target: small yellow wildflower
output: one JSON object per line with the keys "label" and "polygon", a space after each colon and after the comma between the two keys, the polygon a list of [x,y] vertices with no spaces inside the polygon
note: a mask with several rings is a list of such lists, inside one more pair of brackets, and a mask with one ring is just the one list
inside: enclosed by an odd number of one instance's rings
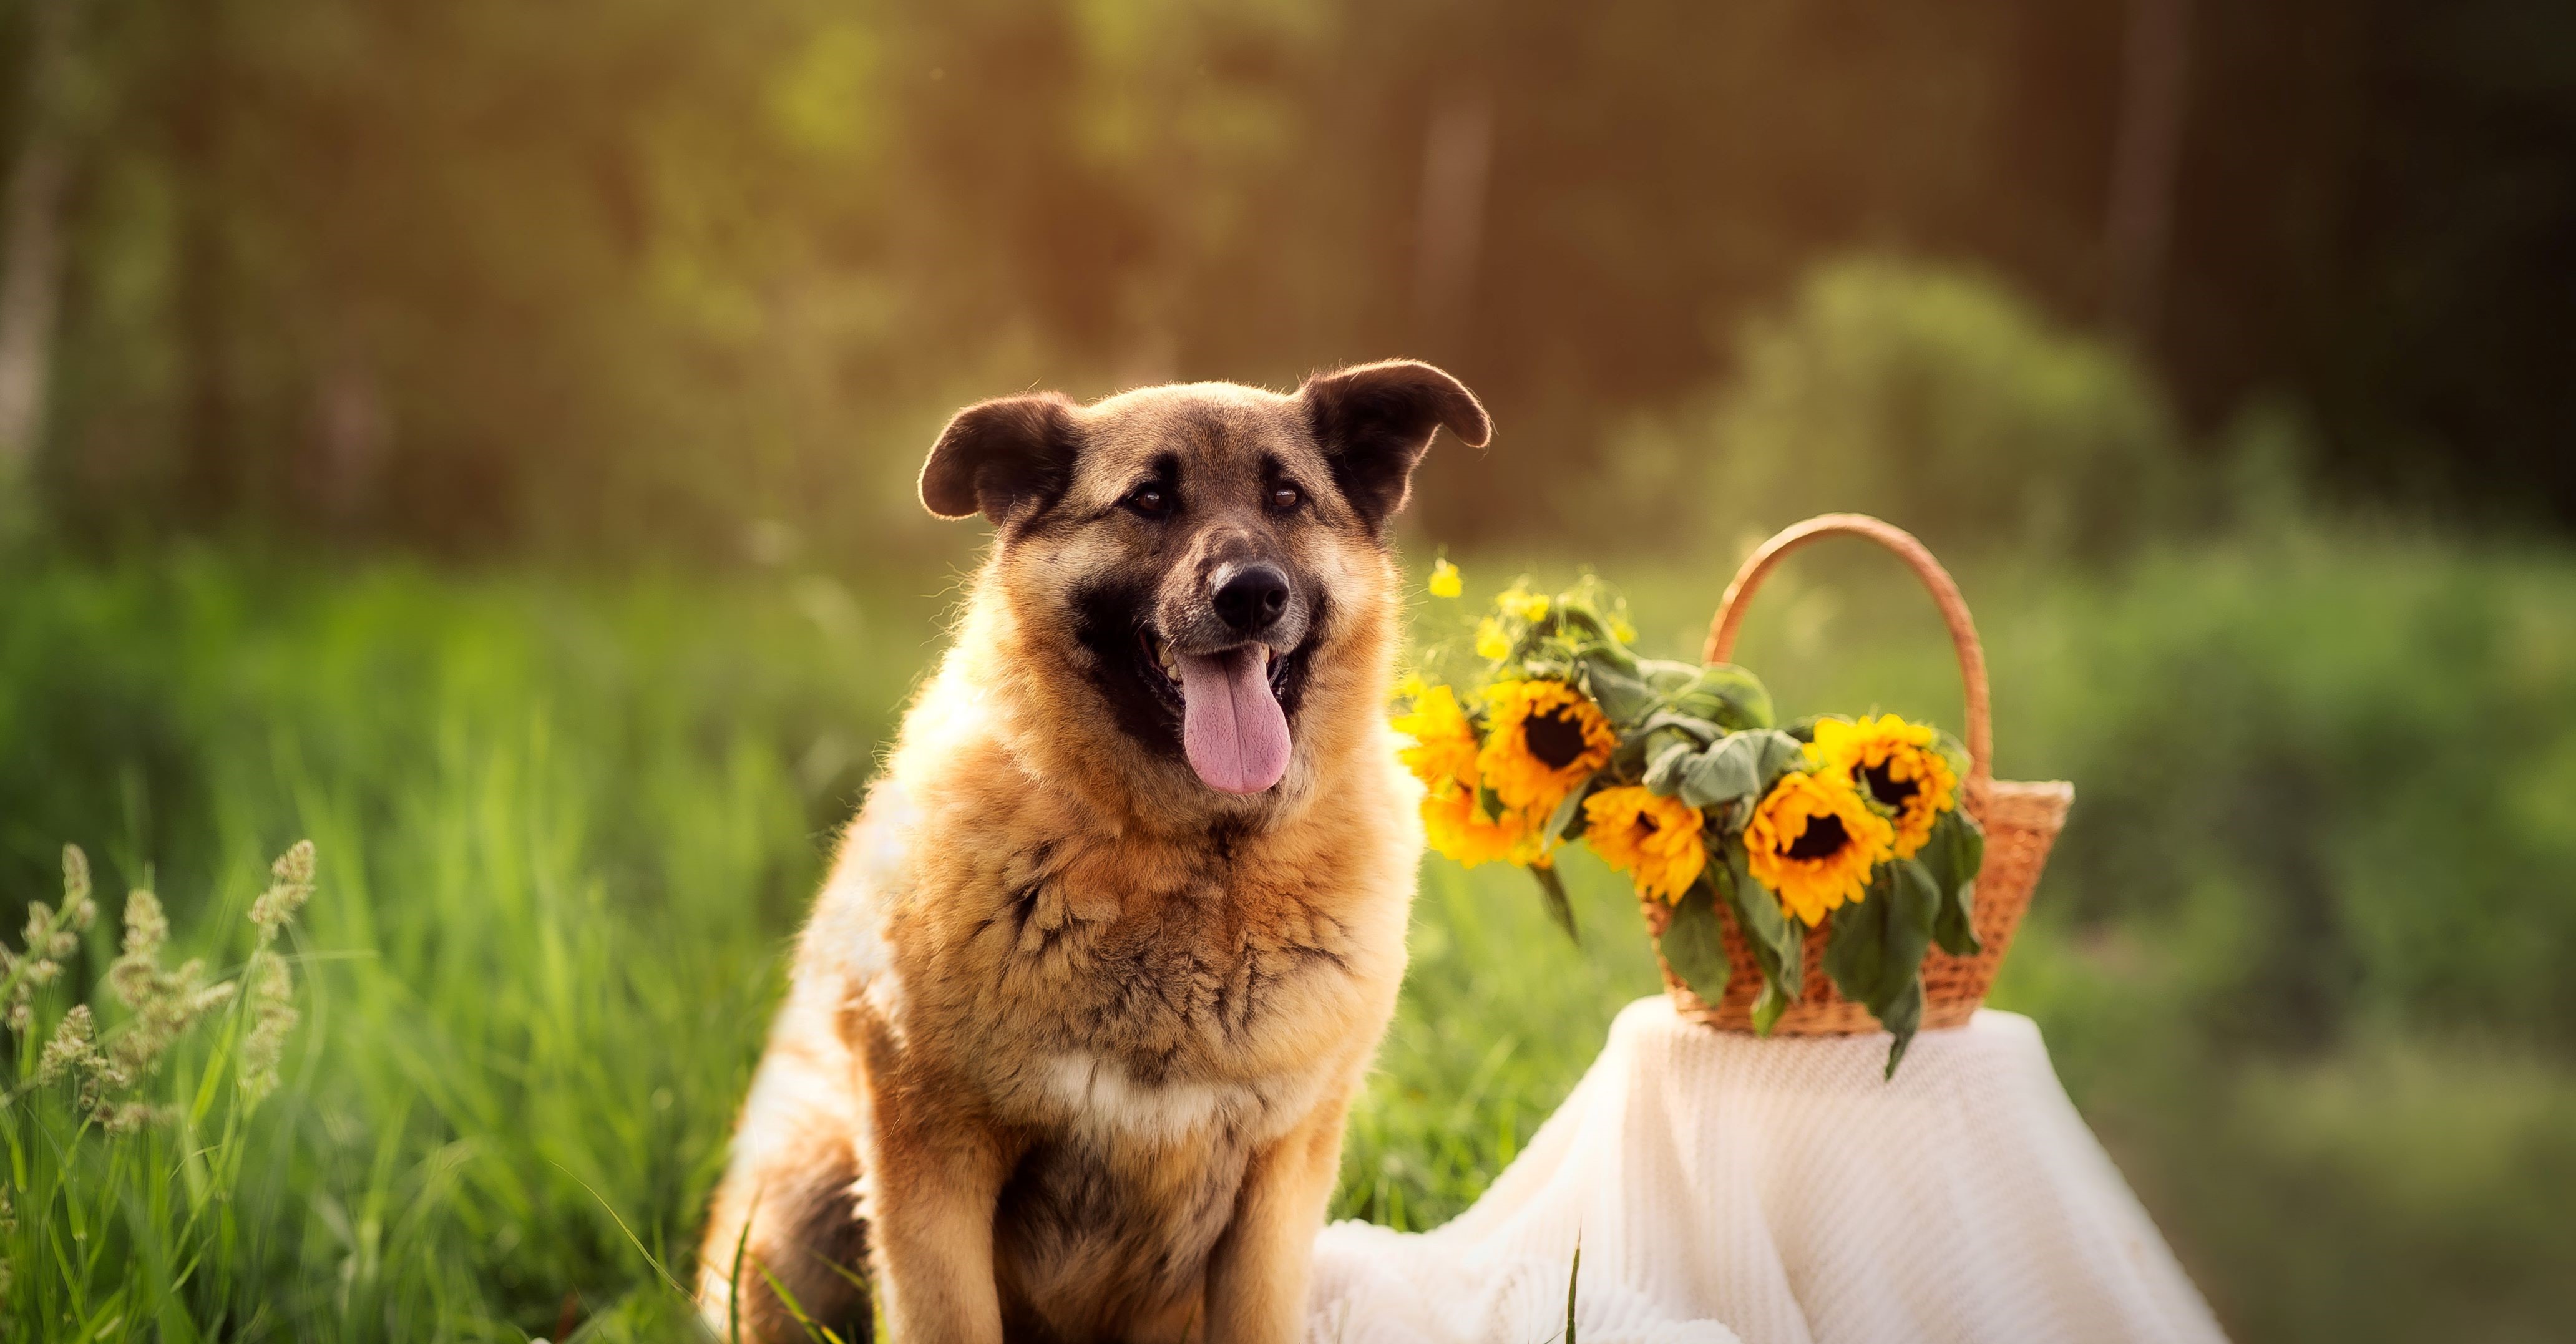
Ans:
{"label": "small yellow wildflower", "polygon": [[1550,600],[1546,596],[1529,592],[1523,584],[1517,584],[1496,598],[1497,607],[1507,614],[1532,622],[1544,620],[1550,608]]}
{"label": "small yellow wildflower", "polygon": [[1462,577],[1458,568],[1444,557],[1436,560],[1428,581],[1428,590],[1432,596],[1442,598],[1458,598],[1463,590]]}
{"label": "small yellow wildflower", "polygon": [[1623,786],[1602,790],[1585,800],[1586,838],[1597,854],[1615,870],[1629,873],[1640,894],[1676,904],[1701,874],[1707,861],[1702,814],[1677,798],[1659,797],[1642,786]]}
{"label": "small yellow wildflower", "polygon": [[1512,650],[1512,642],[1499,622],[1490,616],[1481,620],[1478,626],[1475,642],[1475,651],[1479,657],[1497,661],[1508,657]]}

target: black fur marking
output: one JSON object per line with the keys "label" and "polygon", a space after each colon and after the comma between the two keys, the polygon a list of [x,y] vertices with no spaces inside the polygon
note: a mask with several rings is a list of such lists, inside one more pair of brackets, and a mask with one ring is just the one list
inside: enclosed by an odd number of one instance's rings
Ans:
{"label": "black fur marking", "polygon": [[1403,506],[1409,494],[1411,473],[1439,428],[1445,426],[1471,446],[1483,446],[1490,433],[1490,423],[1477,399],[1452,377],[1430,366],[1408,361],[1389,361],[1311,378],[1301,390],[1313,436],[1325,456],[1337,487],[1374,537],[1383,538],[1385,521]]}
{"label": "black fur marking", "polygon": [[1130,580],[1106,582],[1077,592],[1073,599],[1076,640],[1091,657],[1086,674],[1106,701],[1121,730],[1153,752],[1178,759],[1182,754],[1179,716],[1153,688],[1147,673],[1159,676],[1159,669],[1147,669],[1141,636],[1147,629],[1152,596],[1147,585]]}
{"label": "black fur marking", "polygon": [[763,1267],[791,1292],[807,1316],[852,1344],[864,1344],[874,1336],[870,1290],[850,1280],[853,1275],[864,1283],[867,1272],[868,1226],[858,1215],[852,1188],[859,1174],[854,1153],[844,1153],[783,1200],[768,1221],[778,1234],[761,1238],[767,1259],[764,1265],[746,1253],[736,1293],[747,1323],[765,1338],[790,1338],[800,1327],[761,1272]]}
{"label": "black fur marking", "polygon": [[1221,819],[1209,825],[1207,837],[1211,856],[1220,873],[1234,862],[1236,845],[1243,835],[1243,825],[1232,819]]}

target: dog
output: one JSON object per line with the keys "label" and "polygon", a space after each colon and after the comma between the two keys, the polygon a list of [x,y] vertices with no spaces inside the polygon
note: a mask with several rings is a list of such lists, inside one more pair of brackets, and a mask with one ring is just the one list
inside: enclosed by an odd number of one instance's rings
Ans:
{"label": "dog", "polygon": [[897,743],[842,843],[794,957],[791,985],[752,1085],[701,1247],[702,1307],[720,1337],[808,1339],[808,1323],[863,1340],[877,1318],[899,1344],[1286,1343],[1302,1336],[1311,1247],[1336,1179],[1345,1117],[1396,1003],[1422,832],[1384,718],[1401,604],[1387,529],[1439,429],[1481,448],[1490,420],[1465,386],[1429,364],[1392,360],[1312,377],[1293,395],[1222,383],[1151,387],[1082,406],[1054,393],[985,401],[951,419],[921,470],[920,498],[936,516],[989,518],[995,530],[948,653],[907,711]]}

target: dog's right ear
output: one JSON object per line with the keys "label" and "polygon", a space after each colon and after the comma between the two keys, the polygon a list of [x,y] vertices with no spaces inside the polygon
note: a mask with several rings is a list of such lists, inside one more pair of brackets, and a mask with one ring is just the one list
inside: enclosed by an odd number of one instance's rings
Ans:
{"label": "dog's right ear", "polygon": [[918,482],[921,499],[930,512],[942,518],[961,518],[980,511],[998,527],[1016,515],[1052,504],[1069,487],[1080,440],[1070,400],[1058,393],[1046,393],[985,401],[958,412],[946,426],[928,457]]}

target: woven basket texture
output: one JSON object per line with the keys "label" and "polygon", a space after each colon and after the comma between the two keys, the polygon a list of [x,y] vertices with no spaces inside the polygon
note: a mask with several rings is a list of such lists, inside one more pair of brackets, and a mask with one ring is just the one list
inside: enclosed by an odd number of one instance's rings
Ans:
{"label": "woven basket texture", "polygon": [[[1941,608],[1959,657],[1967,699],[1966,741],[1971,759],[1971,775],[1963,782],[1964,806],[1986,832],[1985,858],[1975,885],[1974,923],[1982,947],[1974,956],[1954,957],[1934,946],[1921,965],[1926,995],[1924,1029],[1963,1026],[1981,1004],[2027,908],[2074,796],[2071,784],[1994,781],[1991,777],[1991,724],[1983,653],[1963,599],[1951,578],[1917,539],[1894,526],[1862,514],[1814,517],[1775,536],[1750,557],[1730,587],[1713,625],[1704,660],[1727,662],[1746,603],[1763,578],[1788,553],[1824,536],[1861,536],[1888,548],[1914,569]],[[1807,931],[1801,996],[1773,1024],[1774,1035],[1844,1035],[1880,1030],[1865,1005],[1842,999],[1820,965],[1830,925]],[[1751,1008],[1762,984],[1757,964],[1731,913],[1720,908],[1731,975],[1718,1004],[1710,1005],[1690,990],[1658,956],[1668,992],[1682,1016],[1722,1030],[1753,1031]],[[1643,902],[1649,930],[1660,939],[1670,910],[1658,900]]]}

